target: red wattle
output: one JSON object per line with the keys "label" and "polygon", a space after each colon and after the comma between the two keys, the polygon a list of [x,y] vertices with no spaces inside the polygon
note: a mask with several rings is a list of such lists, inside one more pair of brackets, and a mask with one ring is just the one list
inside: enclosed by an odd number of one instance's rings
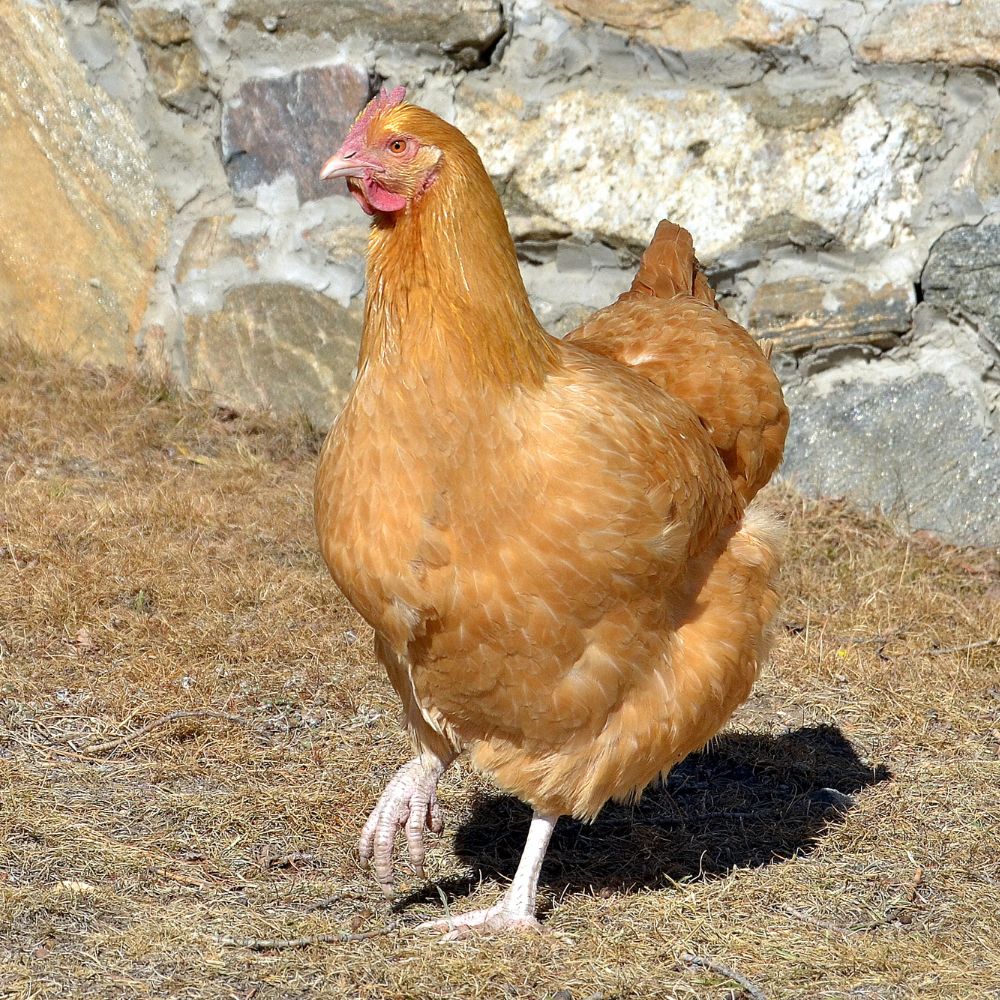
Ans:
{"label": "red wattle", "polygon": [[371,179],[365,178],[363,183],[366,199],[372,209],[382,212],[395,212],[404,209],[407,202],[405,197],[387,190]]}

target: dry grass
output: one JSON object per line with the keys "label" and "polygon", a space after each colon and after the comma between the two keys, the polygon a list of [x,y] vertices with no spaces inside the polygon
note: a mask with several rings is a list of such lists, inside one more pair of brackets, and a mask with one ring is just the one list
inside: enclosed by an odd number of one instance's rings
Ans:
{"label": "dry grass", "polygon": [[[407,929],[442,910],[439,886],[456,909],[497,898],[521,847],[527,811],[460,765],[443,782],[450,833],[431,850],[431,878],[389,910],[354,859],[355,835],[381,784],[408,753],[387,683],[372,662],[366,629],[338,596],[316,557],[309,496],[317,437],[308,427],[220,411],[114,372],[76,369],[0,344],[0,685],[0,997],[132,998],[466,997],[737,997],[750,994],[718,971],[683,961],[686,953],[732,969],[768,997],[1000,997],[998,878],[1000,849],[1000,649],[987,646],[935,656],[926,651],[1000,635],[996,556],[898,536],[877,519],[783,495],[794,537],[787,570],[786,628],[751,702],[712,750],[692,757],[635,809],[607,809],[593,828],[561,823],[543,875],[547,935],[442,946]],[[280,939],[384,930],[390,933],[293,949],[256,950],[219,943],[224,937]],[[214,712],[152,725],[167,713]]]}

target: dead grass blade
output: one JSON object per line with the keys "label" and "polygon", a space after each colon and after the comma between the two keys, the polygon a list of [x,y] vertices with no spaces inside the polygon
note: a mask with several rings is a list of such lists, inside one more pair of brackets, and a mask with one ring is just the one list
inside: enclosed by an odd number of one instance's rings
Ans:
{"label": "dead grass blade", "polygon": [[282,939],[237,938],[228,936],[216,936],[212,940],[223,947],[241,948],[253,951],[276,951],[303,948],[323,944],[356,942],[389,935],[399,930],[400,924],[393,925],[364,932],[336,932]]}
{"label": "dead grass blade", "polygon": [[691,967],[705,969],[715,973],[737,984],[754,1000],[767,1000],[766,996],[759,987],[747,978],[724,964],[685,952],[681,957],[684,963]]}
{"label": "dead grass blade", "polygon": [[994,637],[988,639],[976,641],[955,646],[951,646],[942,648],[931,648],[921,651],[925,654],[934,656],[965,652],[992,647],[1000,645],[1000,637]]}
{"label": "dead grass blade", "polygon": [[193,719],[217,719],[234,723],[250,729],[256,729],[251,721],[240,716],[206,709],[198,710],[184,710],[172,712],[153,720],[134,731],[114,739],[85,745],[83,749],[87,754],[98,754],[117,749],[135,742],[154,730],[177,721]]}

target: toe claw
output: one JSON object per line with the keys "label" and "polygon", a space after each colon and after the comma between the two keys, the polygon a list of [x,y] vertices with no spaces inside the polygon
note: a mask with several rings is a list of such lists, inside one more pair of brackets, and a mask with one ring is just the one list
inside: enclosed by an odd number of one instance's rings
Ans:
{"label": "toe claw", "polygon": [[427,827],[433,832],[437,834],[443,833],[444,827],[443,814],[435,798],[432,798],[428,806],[427,817]]}
{"label": "toe claw", "polygon": [[365,868],[369,868],[372,857],[372,846],[362,839],[358,848],[360,864]]}

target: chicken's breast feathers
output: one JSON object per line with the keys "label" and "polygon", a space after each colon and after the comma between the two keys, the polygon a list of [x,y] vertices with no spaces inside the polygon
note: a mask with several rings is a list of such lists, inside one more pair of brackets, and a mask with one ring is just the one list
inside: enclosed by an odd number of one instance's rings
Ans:
{"label": "chicken's breast feathers", "polygon": [[[617,363],[563,344],[561,369],[539,390],[526,390],[497,403],[488,415],[455,412],[470,401],[457,394],[449,406],[413,407],[418,388],[389,380],[377,390],[377,409],[365,405],[366,386],[358,387],[320,464],[317,513],[326,557],[337,581],[379,633],[379,654],[404,702],[411,727],[428,740],[445,739],[455,745],[503,740],[544,753],[596,738],[620,705],[649,683],[669,686],[669,677],[650,680],[668,658],[673,633],[689,613],[706,570],[700,557],[713,558],[742,510],[727,473],[700,420],[688,406]],[[414,430],[408,437],[389,432],[404,423]],[[347,455],[338,441],[352,442]]]}

